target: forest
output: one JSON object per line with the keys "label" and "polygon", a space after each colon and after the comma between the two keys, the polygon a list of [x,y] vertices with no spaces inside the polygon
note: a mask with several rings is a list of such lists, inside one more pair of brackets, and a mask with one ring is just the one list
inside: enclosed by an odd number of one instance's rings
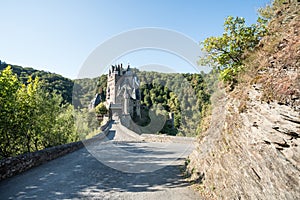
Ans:
{"label": "forest", "polygon": [[[156,115],[163,115],[162,118],[166,119],[164,126],[159,132],[159,133],[171,135],[194,136],[201,131],[201,118],[208,113],[210,102],[210,96],[213,91],[212,87],[209,89],[217,79],[213,73],[207,74],[202,73],[194,74],[168,73],[141,71],[134,69],[140,81],[141,102],[142,106],[142,113],[146,113],[150,110],[154,111]],[[174,126],[169,120],[169,115],[171,112],[174,117]],[[144,120],[140,125],[144,126],[148,123],[150,123],[149,120]]]}
{"label": "forest", "polygon": [[64,103],[62,96],[53,92],[49,92],[44,89],[41,82],[38,77],[33,78],[29,76],[24,84],[17,75],[13,73],[11,67],[9,66],[1,72],[0,79],[0,141],[0,157],[7,157],[38,150],[45,148],[70,142],[78,140],[78,138],[74,133],[72,106],[68,103]]}
{"label": "forest", "polygon": [[[24,68],[20,66],[11,65],[1,62],[0,86],[1,92],[0,101],[1,105],[0,110],[0,157],[6,157],[18,155],[23,153],[36,151],[49,147],[85,139],[89,135],[97,130],[99,123],[96,118],[96,114],[94,110],[89,110],[88,105],[97,92],[102,95],[102,100],[105,100],[107,76],[103,75],[92,79],[81,79],[71,80],[60,75],[48,72],[36,70],[32,68]],[[178,135],[195,136],[199,130],[199,120],[208,110],[210,103],[210,96],[211,92],[207,86],[206,80],[214,81],[213,74],[166,74],[155,72],[147,72],[134,69],[140,80],[141,98],[142,107],[145,114],[151,109],[155,109],[158,115],[164,115],[167,119],[169,111],[174,113],[174,127],[167,120],[160,133],[174,135]],[[148,118],[140,125],[145,125],[150,122]]]}
{"label": "forest", "polygon": [[[107,76],[105,75],[92,79],[71,80],[57,74],[14,65],[9,65],[1,61],[0,72],[0,158],[12,156],[34,151],[53,146],[84,139],[97,130],[99,123],[96,118],[95,110],[89,110],[88,105],[97,92],[102,95],[102,102],[105,98]],[[143,126],[150,122],[147,114],[151,110],[158,116],[164,116],[166,120],[171,112],[174,116],[174,126],[166,121],[160,133],[172,135],[197,136],[209,126],[209,121],[203,120],[210,115],[211,109],[210,98],[219,79],[229,91],[240,81],[239,76],[245,69],[245,54],[254,50],[263,36],[267,34],[266,25],[269,19],[268,13],[265,9],[260,11],[260,16],[255,24],[247,26],[243,17],[229,17],[224,20],[224,34],[219,37],[210,37],[201,43],[202,50],[207,52],[206,56],[200,59],[199,64],[211,66],[213,70],[209,73],[186,74],[149,72],[134,70],[140,80],[142,111],[146,115],[146,120],[138,122]]]}
{"label": "forest", "polygon": [[[48,92],[54,92],[62,96],[64,103],[72,103],[72,93],[74,82],[70,79],[64,77],[58,74],[54,73],[47,72],[27,67],[23,67],[16,65],[10,65],[12,70],[14,74],[16,74],[18,78],[22,83],[26,84],[29,77],[33,78],[34,79],[35,77],[39,77],[39,79],[43,81],[42,87]],[[3,62],[0,61],[0,71],[4,70],[8,65],[7,63]]]}

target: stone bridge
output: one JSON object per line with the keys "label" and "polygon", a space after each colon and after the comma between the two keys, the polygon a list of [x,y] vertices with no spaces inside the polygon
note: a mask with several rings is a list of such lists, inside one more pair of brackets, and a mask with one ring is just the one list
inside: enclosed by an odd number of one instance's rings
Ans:
{"label": "stone bridge", "polygon": [[105,137],[100,137],[92,142],[85,143],[85,147],[61,157],[29,170],[23,173],[7,179],[0,182],[0,199],[181,199],[200,199],[199,195],[193,190],[185,180],[180,169],[184,164],[184,159],[190,154],[194,147],[193,143],[193,139],[165,136],[143,135],[139,135],[133,132],[116,122],[111,122],[109,131]]}

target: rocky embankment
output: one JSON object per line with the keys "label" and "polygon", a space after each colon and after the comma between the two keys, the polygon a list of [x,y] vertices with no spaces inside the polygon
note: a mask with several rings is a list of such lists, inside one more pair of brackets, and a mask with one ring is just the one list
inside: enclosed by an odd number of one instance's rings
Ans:
{"label": "rocky embankment", "polygon": [[199,190],[210,197],[224,199],[296,199],[300,197],[300,124],[299,113],[287,106],[274,103],[260,103],[255,100],[260,93],[258,90],[253,89],[250,96],[255,99],[249,100],[249,109],[244,113],[237,115],[238,111],[239,102],[231,99],[227,99],[223,96],[218,99],[219,105],[214,109],[213,116],[212,125],[207,134],[199,143],[196,150],[190,156],[190,161],[188,168],[191,174],[191,179],[196,183]]}
{"label": "rocky embankment", "polygon": [[215,95],[213,110],[210,127],[200,138],[196,150],[190,155],[187,167],[190,178],[201,193],[211,199],[300,199],[300,80],[299,67],[300,47],[299,28],[300,24],[299,15],[299,1],[286,1],[275,13],[274,19],[269,24],[269,35],[262,39],[259,47],[250,57],[252,62],[246,75],[242,75],[243,81],[231,92],[221,92]]}

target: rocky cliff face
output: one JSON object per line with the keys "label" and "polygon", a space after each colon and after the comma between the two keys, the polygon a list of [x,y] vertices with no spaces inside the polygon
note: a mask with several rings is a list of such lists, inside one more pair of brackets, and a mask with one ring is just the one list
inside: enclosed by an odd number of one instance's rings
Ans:
{"label": "rocky cliff face", "polygon": [[300,89],[299,60],[300,56],[299,19],[299,1],[288,1],[278,9],[269,25],[270,33],[261,42],[257,50],[248,57],[247,64],[249,70],[240,77],[244,80],[231,92],[219,91],[214,98],[214,106],[210,128],[203,134],[199,140],[197,149],[190,156],[187,168],[191,176],[190,178],[201,193],[211,199],[300,199]]}

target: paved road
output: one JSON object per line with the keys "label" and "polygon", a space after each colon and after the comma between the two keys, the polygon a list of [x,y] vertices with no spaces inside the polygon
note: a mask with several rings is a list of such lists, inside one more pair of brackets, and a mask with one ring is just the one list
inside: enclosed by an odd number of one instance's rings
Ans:
{"label": "paved road", "polygon": [[95,142],[86,147],[37,167],[26,172],[6,180],[0,182],[0,199],[157,199],[199,199],[199,196],[190,188],[188,183],[183,178],[180,172],[180,168],[183,164],[185,157],[191,152],[192,148],[186,148],[188,144],[172,143],[147,143],[141,141],[131,133],[128,134],[117,125],[113,125],[107,139],[103,141]]}

